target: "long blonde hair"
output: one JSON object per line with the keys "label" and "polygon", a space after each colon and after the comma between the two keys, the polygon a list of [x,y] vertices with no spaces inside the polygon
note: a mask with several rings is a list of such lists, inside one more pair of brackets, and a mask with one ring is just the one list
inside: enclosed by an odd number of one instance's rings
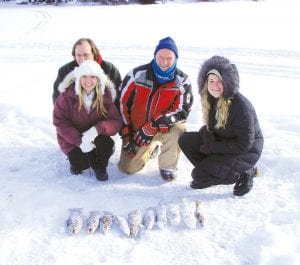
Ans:
{"label": "long blonde hair", "polygon": [[[225,128],[227,121],[229,113],[230,106],[232,102],[231,103],[231,98],[226,99],[222,96],[218,99],[217,104],[217,108],[215,117],[217,122],[215,126],[216,129],[223,128]],[[206,81],[203,88],[201,95],[201,101],[203,117],[204,122],[208,127],[209,123],[209,114],[211,107],[211,106],[208,99],[209,94],[208,89],[207,81]]]}
{"label": "long blonde hair", "polygon": [[[101,90],[99,87],[99,80],[97,77],[97,83],[94,89],[95,90],[95,94],[92,105],[92,108],[96,108],[97,113],[104,116],[105,118],[107,115],[107,111],[104,105],[103,94],[102,95]],[[82,108],[84,103],[83,96],[83,90],[84,90],[80,82],[79,87],[78,95],[79,97],[79,112]]]}

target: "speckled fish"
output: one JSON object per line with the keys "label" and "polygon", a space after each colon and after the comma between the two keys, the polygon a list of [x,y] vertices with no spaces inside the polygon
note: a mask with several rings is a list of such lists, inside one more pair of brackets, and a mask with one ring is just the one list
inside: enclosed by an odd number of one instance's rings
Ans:
{"label": "speckled fish", "polygon": [[146,230],[152,230],[153,227],[155,223],[156,217],[156,211],[154,207],[150,207],[146,210],[143,220],[143,225],[144,225]]}
{"label": "speckled fish", "polygon": [[130,236],[132,237],[136,237],[138,234],[140,230],[142,222],[142,215],[141,211],[136,209],[136,210],[131,211],[128,215],[128,222],[130,230]]}
{"label": "speckled fish", "polygon": [[162,201],[160,201],[159,204],[156,209],[156,222],[157,226],[161,229],[164,229],[167,224],[167,209],[166,204]]}
{"label": "speckled fish", "polygon": [[105,211],[104,211],[101,216],[100,219],[100,227],[101,233],[102,231],[105,235],[111,228],[111,227],[113,220],[113,214],[111,212]]}
{"label": "speckled fish", "polygon": [[90,211],[90,214],[87,220],[87,232],[90,233],[94,233],[99,226],[100,220],[100,212],[98,211]]}
{"label": "speckled fish", "polygon": [[180,207],[179,205],[172,202],[171,202],[167,204],[167,218],[169,222],[172,226],[176,226],[180,224],[181,220]]}
{"label": "speckled fish", "polygon": [[202,215],[200,207],[201,201],[199,200],[195,200],[196,207],[195,214],[196,219],[202,227],[203,225],[204,227],[204,220],[205,220],[203,215]]}
{"label": "speckled fish", "polygon": [[187,228],[192,229],[196,229],[197,225],[197,221],[195,215],[196,206],[195,201],[193,201],[183,200],[182,208],[181,210],[182,218],[183,222]]}
{"label": "speckled fish", "polygon": [[114,219],[116,223],[117,223],[119,228],[124,235],[129,236],[130,234],[130,229],[126,218],[122,216],[116,215],[118,216],[114,216]]}
{"label": "speckled fish", "polygon": [[82,209],[80,208],[72,208],[71,210],[70,208],[70,213],[69,217],[67,221],[67,228],[70,234],[75,234],[79,233],[83,225],[83,220]]}

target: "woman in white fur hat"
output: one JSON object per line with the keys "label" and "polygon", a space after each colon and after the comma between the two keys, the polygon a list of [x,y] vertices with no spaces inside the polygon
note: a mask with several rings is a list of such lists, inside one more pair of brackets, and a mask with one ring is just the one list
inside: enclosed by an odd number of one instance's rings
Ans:
{"label": "woman in white fur hat", "polygon": [[86,60],[65,77],[64,81],[60,84],[59,89],[61,94],[56,101],[53,114],[53,122],[56,128],[58,143],[61,149],[68,157],[70,164],[70,170],[72,174],[77,175],[82,173],[82,171],[91,167],[94,171],[98,180],[103,181],[108,179],[107,168],[109,159],[113,153],[114,149],[114,142],[111,136],[117,134],[122,125],[121,117],[114,103],[116,95],[115,89],[113,83],[108,80],[101,67],[95,61]]}

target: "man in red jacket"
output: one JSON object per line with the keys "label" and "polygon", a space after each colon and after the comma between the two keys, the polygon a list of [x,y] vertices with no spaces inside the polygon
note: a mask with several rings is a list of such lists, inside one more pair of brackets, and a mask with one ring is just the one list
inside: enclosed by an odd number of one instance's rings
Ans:
{"label": "man in red jacket", "polygon": [[158,157],[158,164],[161,176],[165,181],[170,181],[176,178],[177,164],[180,151],[178,144],[178,139],[185,130],[185,122],[189,114],[193,100],[192,90],[189,78],[184,72],[177,68],[178,50],[175,42],[170,36],[159,41],[154,53],[154,59],[149,63],[135,68],[128,73],[124,79],[120,87],[120,110],[123,121],[123,127],[121,131],[123,142],[120,160],[118,165],[120,170],[125,173],[132,174],[142,169],[150,158],[153,151],[157,145],[160,145],[160,153]]}

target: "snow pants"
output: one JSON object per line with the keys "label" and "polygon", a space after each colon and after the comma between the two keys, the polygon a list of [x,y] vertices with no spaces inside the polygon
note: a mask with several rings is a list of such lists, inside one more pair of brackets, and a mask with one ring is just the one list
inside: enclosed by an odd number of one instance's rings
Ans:
{"label": "snow pants", "polygon": [[[254,166],[259,157],[257,154],[250,154],[252,153],[235,155],[229,154],[213,154],[207,155],[200,152],[200,147],[203,143],[201,137],[199,136],[199,132],[185,132],[180,138],[178,143],[181,149],[186,156],[195,167],[192,172],[192,177],[194,181],[200,182],[204,181],[206,182],[211,181],[212,185],[225,184],[231,184],[235,183],[240,173],[244,172]],[[249,160],[253,160],[253,164],[249,164]]]}
{"label": "snow pants", "polygon": [[123,172],[128,174],[132,174],[137,172],[141,170],[149,160],[153,151],[158,143],[160,146],[160,153],[158,157],[158,165],[159,169],[171,169],[176,170],[178,162],[180,151],[178,144],[178,140],[180,136],[184,133],[186,129],[184,123],[177,123],[170,129],[168,133],[164,133],[158,132],[148,146],[136,147],[136,155],[132,158],[127,155],[127,153],[121,150],[120,160],[118,164],[119,170]]}
{"label": "snow pants", "polygon": [[108,136],[103,135],[99,135],[95,138],[94,143],[96,147],[91,151],[87,153],[83,153],[79,147],[77,147],[67,154],[71,166],[79,170],[83,170],[87,169],[91,167],[95,170],[100,169],[104,169],[107,167],[109,159],[114,152],[114,142],[112,138]]}

